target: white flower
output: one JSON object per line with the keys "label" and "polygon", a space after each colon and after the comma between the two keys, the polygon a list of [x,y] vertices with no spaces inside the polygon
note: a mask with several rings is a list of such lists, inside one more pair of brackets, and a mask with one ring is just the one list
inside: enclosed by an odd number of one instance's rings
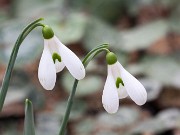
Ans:
{"label": "white flower", "polygon": [[72,75],[73,77],[79,80],[83,79],[85,76],[85,69],[82,63],[78,57],[69,49],[64,45],[61,43],[57,37],[53,35],[53,37],[48,39],[44,39],[44,48],[41,59],[40,60],[38,72],[38,77],[41,84],[46,90],[51,90],[54,88],[56,80],[56,73],[57,73],[63,70],[64,67],[66,66],[69,71]]}
{"label": "white flower", "polygon": [[108,64],[108,73],[104,88],[103,92],[102,99],[103,106],[108,113],[116,113],[119,107],[119,99],[121,99],[126,97],[129,95],[132,100],[138,105],[142,105],[146,102],[147,98],[147,93],[144,87],[138,80],[122,67],[122,65],[117,61],[113,64]]}

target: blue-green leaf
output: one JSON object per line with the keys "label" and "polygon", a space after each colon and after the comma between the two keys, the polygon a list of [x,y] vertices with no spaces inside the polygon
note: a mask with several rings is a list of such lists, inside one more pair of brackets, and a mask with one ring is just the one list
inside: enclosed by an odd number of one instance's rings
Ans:
{"label": "blue-green leaf", "polygon": [[24,135],[35,135],[34,121],[33,108],[32,102],[30,100],[26,99],[25,104],[26,105],[25,110],[25,114],[24,129]]}

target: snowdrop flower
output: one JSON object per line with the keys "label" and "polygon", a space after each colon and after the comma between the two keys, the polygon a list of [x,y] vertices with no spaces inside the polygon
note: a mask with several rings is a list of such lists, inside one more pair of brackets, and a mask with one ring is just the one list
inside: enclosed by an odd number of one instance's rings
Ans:
{"label": "snowdrop flower", "polygon": [[122,66],[117,60],[117,58],[115,54],[111,52],[109,52],[106,56],[106,60],[108,64],[108,73],[104,88],[103,92],[102,99],[103,106],[108,113],[116,113],[119,107],[119,99],[121,99],[126,97],[129,95],[132,100],[138,105],[142,105],[146,102],[147,98],[147,93],[144,87],[138,80],[122,67]]}
{"label": "snowdrop flower", "polygon": [[43,35],[44,39],[44,48],[41,59],[40,60],[38,71],[38,77],[41,84],[46,90],[51,90],[54,88],[56,80],[56,73],[57,73],[63,70],[64,67],[66,66],[69,71],[72,75],[73,77],[79,80],[83,79],[85,76],[85,69],[82,63],[78,57],[69,49],[59,41],[59,39],[55,36],[53,31],[49,26],[45,25],[42,30]]}

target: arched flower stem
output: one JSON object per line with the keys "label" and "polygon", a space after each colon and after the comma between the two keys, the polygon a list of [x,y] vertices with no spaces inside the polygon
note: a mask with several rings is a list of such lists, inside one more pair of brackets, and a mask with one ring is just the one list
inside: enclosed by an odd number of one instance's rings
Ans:
{"label": "arched flower stem", "polygon": [[15,62],[18,52],[19,48],[21,44],[30,32],[34,29],[39,26],[44,26],[43,24],[39,23],[39,22],[43,20],[43,18],[39,18],[41,19],[38,19],[31,23],[26,27],[24,29],[20,35],[19,36],[16,42],[12,51],[8,65],[6,70],[2,84],[2,85],[0,93],[0,110],[1,112],[5,99],[8,89],[9,85],[12,72]]}
{"label": "arched flower stem", "polygon": [[[66,130],[67,122],[68,124],[69,117],[73,103],[74,98],[76,90],[78,84],[78,80],[76,79],[75,79],[72,90],[68,99],[67,106],[64,118],[63,119],[59,134],[60,135],[64,135]],[[108,44],[103,44],[95,48],[88,53],[83,60],[83,62],[81,63],[83,63],[86,68],[87,66],[94,57],[103,51],[109,52],[110,51],[106,48],[108,48]]]}

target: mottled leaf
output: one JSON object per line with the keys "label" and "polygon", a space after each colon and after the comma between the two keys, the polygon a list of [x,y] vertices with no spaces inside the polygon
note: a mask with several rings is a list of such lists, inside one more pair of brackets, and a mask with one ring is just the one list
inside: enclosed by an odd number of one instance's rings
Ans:
{"label": "mottled leaf", "polygon": [[[87,107],[87,104],[83,101],[78,100],[74,100],[70,116],[70,119],[73,120],[81,118]],[[56,115],[57,114],[60,118],[63,118],[66,110],[67,105],[67,101],[63,101],[63,102],[58,103],[54,111]]]}
{"label": "mottled leaf", "polygon": [[140,112],[135,108],[131,107],[126,107],[120,106],[120,107],[117,113],[116,113],[112,115],[111,115],[106,112],[103,113],[98,116],[97,121],[97,128],[100,127],[108,128],[108,129],[110,128],[111,129],[123,127],[128,125],[132,124],[137,121],[140,116]]}
{"label": "mottled leaf", "polygon": [[[101,77],[97,75],[87,75],[84,79],[80,81],[77,87],[76,95],[74,95],[80,97],[89,95],[94,93],[101,89],[102,89],[102,88],[104,84],[104,83]],[[63,76],[63,80],[62,81],[66,91],[69,93],[71,92],[72,87],[74,80],[74,79],[70,74],[68,71],[67,74],[66,72]]]}

